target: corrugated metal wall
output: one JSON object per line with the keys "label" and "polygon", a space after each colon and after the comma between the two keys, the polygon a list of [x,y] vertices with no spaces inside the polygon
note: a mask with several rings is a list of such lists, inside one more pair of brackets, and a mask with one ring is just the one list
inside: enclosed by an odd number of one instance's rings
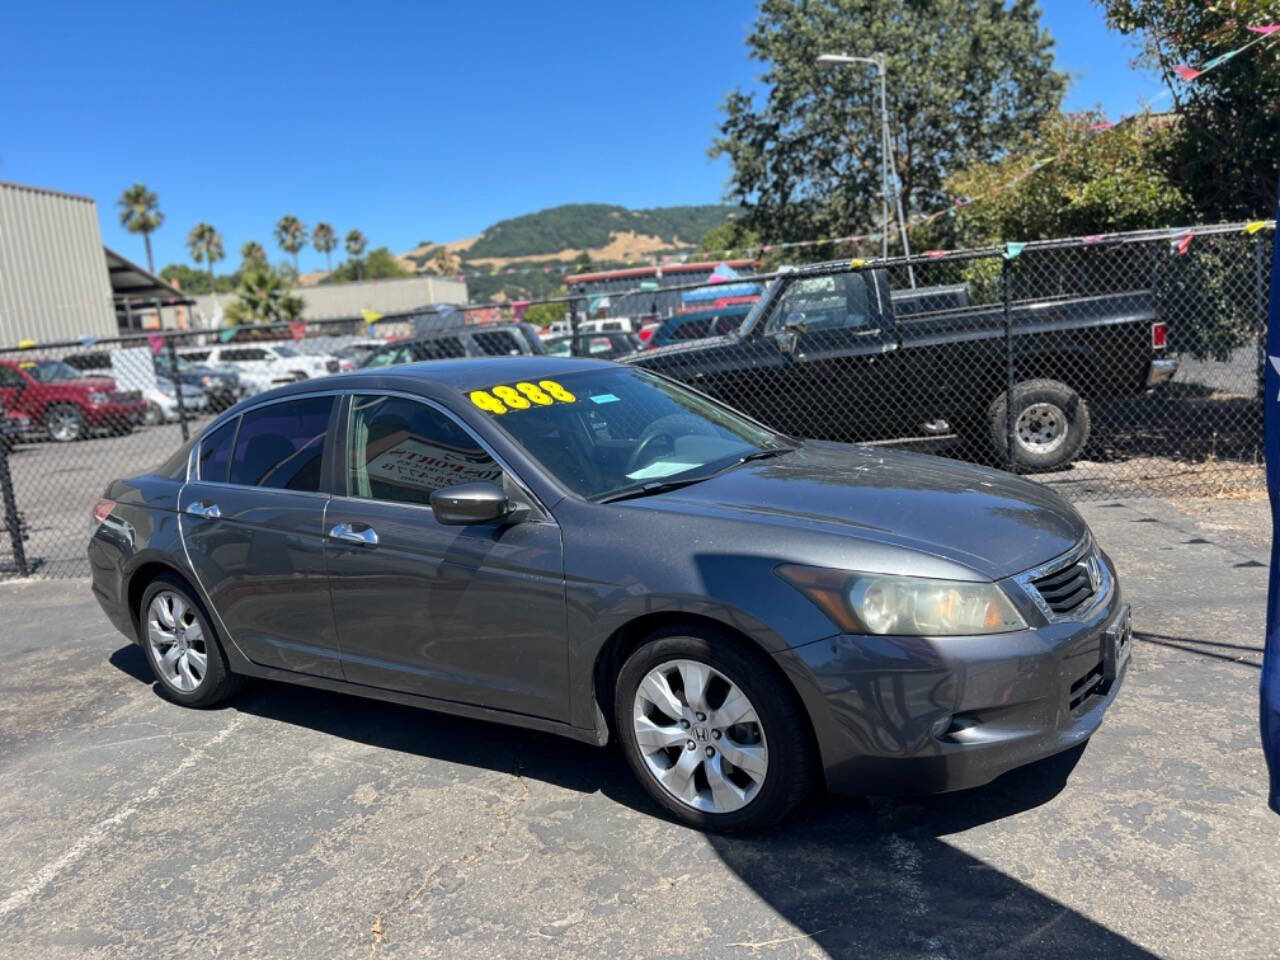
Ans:
{"label": "corrugated metal wall", "polygon": [[[303,287],[294,290],[304,301],[303,318],[310,319],[356,316],[365,308],[381,313],[405,312],[434,303],[466,304],[468,288],[464,282],[432,276],[419,276],[412,278],[373,280],[361,282]],[[212,295],[196,296],[195,312],[203,324],[208,324],[214,313]],[[224,309],[236,300],[234,294],[218,294]]]}
{"label": "corrugated metal wall", "polygon": [[41,341],[116,335],[117,326],[95,202],[91,199],[0,181],[0,346],[12,346],[25,339]]}

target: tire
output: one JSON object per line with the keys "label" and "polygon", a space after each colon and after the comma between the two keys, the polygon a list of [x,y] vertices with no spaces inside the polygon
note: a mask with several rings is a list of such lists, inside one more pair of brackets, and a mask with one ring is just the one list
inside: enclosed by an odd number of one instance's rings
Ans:
{"label": "tire", "polygon": [[[629,766],[651,797],[676,820],[702,830],[730,833],[760,831],[782,820],[798,806],[814,784],[815,756],[809,725],[800,702],[770,658],[730,633],[702,627],[684,629],[677,627],[651,634],[627,659],[618,674],[614,695],[616,729]],[[740,709],[719,716],[724,721],[742,713],[740,693],[755,720],[715,727],[718,712],[734,701]],[[673,689],[689,676],[696,685],[700,676],[713,678],[703,686],[704,698]],[[653,674],[671,678],[664,689],[654,685]],[[654,700],[663,700],[680,718],[655,707]],[[672,770],[669,788],[658,778],[664,770]],[[733,759],[750,764],[754,772],[735,766]],[[699,713],[698,705],[711,708]]]}
{"label": "tire", "polygon": [[[240,688],[242,680],[231,673],[218,637],[203,606],[185,581],[176,575],[162,574],[150,583],[143,593],[138,612],[140,640],[162,695],[176,703],[193,708],[209,707],[224,701]],[[184,651],[171,667],[162,662],[167,654],[178,646]],[[181,632],[173,629],[163,615],[167,606],[170,620],[184,628]],[[192,627],[199,625],[199,640],[191,636]],[[203,655],[204,662],[202,667],[198,658],[190,655]],[[158,642],[161,637],[171,638],[169,643]]]}
{"label": "tire", "polygon": [[[1015,429],[1014,458],[1018,466],[1028,472],[1040,472],[1058,469],[1072,463],[1082,452],[1088,440],[1091,428],[1089,405],[1072,389],[1058,380],[1036,379],[1017,384],[1013,390]],[[1002,464],[1007,462],[1006,397],[1002,391],[989,407],[988,418],[991,442]]]}
{"label": "tire", "polygon": [[83,438],[86,433],[83,414],[77,406],[66,404],[59,404],[48,408],[44,415],[44,424],[51,438],[58,442],[73,442]]}

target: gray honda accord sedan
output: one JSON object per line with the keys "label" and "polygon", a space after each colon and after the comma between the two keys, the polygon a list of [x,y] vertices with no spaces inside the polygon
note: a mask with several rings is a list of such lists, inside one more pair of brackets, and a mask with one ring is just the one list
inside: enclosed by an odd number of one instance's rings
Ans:
{"label": "gray honda accord sedan", "polygon": [[992,470],[920,455],[784,436],[691,389],[640,369],[582,358],[512,357],[415,364],[293,384],[238,403],[161,466],[110,484],[94,512],[90,554],[95,596],[118,629],[141,645],[166,697],[193,708],[221,702],[248,676],[281,680],[529,727],[603,745],[614,737],[654,801],[681,821],[714,831],[760,829],[789,813],[815,784],[855,794],[944,791],[979,785],[1012,768],[1081,744],[1097,729],[1124,676],[1131,645],[1130,619],[1111,564],[1071,506],[1036,484]]}

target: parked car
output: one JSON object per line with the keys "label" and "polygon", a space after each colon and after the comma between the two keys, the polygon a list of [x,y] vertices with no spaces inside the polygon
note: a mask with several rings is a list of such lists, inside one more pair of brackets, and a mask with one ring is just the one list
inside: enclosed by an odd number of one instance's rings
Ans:
{"label": "parked car", "polygon": [[608,332],[610,333],[580,334],[576,338],[571,335],[544,337],[543,344],[547,353],[552,356],[588,356],[598,359],[616,359],[642,349],[644,345],[637,334],[624,332]]}
{"label": "parked car", "polygon": [[679,312],[665,319],[648,338],[647,347],[654,348],[674,343],[730,334],[738,329],[754,304],[742,303],[721,307],[703,308]]}
{"label": "parked car", "polygon": [[[217,369],[206,364],[195,363],[179,356],[177,364],[177,379],[187,386],[200,388],[207,395],[209,408],[215,412],[220,412],[251,393],[249,386],[247,374],[244,378],[237,369],[229,364]],[[158,375],[173,380],[176,375],[167,353],[163,352],[154,356],[154,365]],[[260,389],[267,389],[270,385],[265,385]]]}
{"label": "parked car", "polygon": [[[897,316],[897,300],[882,269],[849,270],[844,264],[797,270],[774,281],[739,329],[727,335],[647,351],[627,360],[685,381],[786,432],[824,439],[855,440],[911,436],[950,430],[973,439],[1004,460],[1006,386],[1003,306],[970,306]],[[1167,331],[1150,290],[1110,294],[1025,300],[1011,304],[1017,382],[1013,390],[1016,463],[1024,470],[1052,470],[1072,463],[1084,448],[1090,429],[1090,406],[1098,401],[1136,395],[1169,379],[1178,363],[1166,355]]]}
{"label": "parked car", "polygon": [[536,329],[528,323],[457,325],[417,336],[391,342],[369,354],[362,364],[363,369],[384,367],[417,361],[466,357],[535,355],[545,353],[546,349]]}
{"label": "parked car", "polygon": [[144,417],[147,405],[138,391],[118,390],[113,379],[102,377],[86,377],[62,361],[43,359],[0,359],[0,400],[6,408],[27,415],[36,430],[44,430],[54,441],[65,442],[81,439],[93,431],[130,432]]}
{"label": "parked car", "polygon": [[304,355],[288,344],[267,344],[237,343],[203,348],[187,348],[177,351],[184,359],[216,368],[223,364],[231,364],[239,370],[269,376],[272,385],[326,376],[341,371],[338,359],[328,354]]}
{"label": "parked car", "polygon": [[[138,391],[147,405],[142,423],[154,425],[179,419],[177,399],[172,381],[159,372],[160,366],[168,367],[166,356],[163,366],[158,355],[153,355],[148,347],[106,351],[96,351],[67,355],[62,361],[85,375],[110,377],[117,385]],[[204,386],[198,379],[191,383],[184,377],[182,389],[183,404],[188,414],[195,414],[205,410],[211,405]],[[208,375],[207,380],[214,383],[214,378]]]}
{"label": "parked car", "polygon": [[27,415],[15,410],[8,410],[0,401],[0,445],[9,448],[21,441],[31,430],[30,420]]}
{"label": "parked car", "polygon": [[733,831],[764,828],[793,810],[815,782],[854,794],[953,790],[985,783],[1012,768],[1080,745],[1098,728],[1124,677],[1132,646],[1130,620],[1113,567],[1071,505],[1032,481],[956,461],[784,436],[676,382],[636,367],[581,358],[521,357],[451,360],[359,371],[330,382],[287,385],[226,412],[163,465],[111,483],[96,506],[89,550],[93,592],[115,627],[142,647],[165,697],[198,708],[230,697],[242,676],[258,676],[533,728],[600,745],[615,737],[644,788],[672,817],[702,828]]}

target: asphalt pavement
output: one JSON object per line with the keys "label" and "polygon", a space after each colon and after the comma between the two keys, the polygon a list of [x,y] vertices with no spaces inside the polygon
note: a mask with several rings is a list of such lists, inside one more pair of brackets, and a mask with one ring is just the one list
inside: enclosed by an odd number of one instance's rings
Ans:
{"label": "asphalt pavement", "polygon": [[301,688],[259,682],[221,710],[185,711],[156,695],[142,652],[112,630],[81,580],[0,583],[0,957],[867,957],[1258,958],[1280,952],[1280,820],[1266,811],[1256,716],[1270,525],[1264,501],[1172,504],[1150,499],[1085,505],[1098,539],[1115,559],[1134,609],[1137,643],[1129,680],[1086,750],[1016,771],[984,789],[918,800],[814,798],[791,823],[769,835],[742,839],[703,835],[665,820],[632,780],[619,754],[539,734]]}

